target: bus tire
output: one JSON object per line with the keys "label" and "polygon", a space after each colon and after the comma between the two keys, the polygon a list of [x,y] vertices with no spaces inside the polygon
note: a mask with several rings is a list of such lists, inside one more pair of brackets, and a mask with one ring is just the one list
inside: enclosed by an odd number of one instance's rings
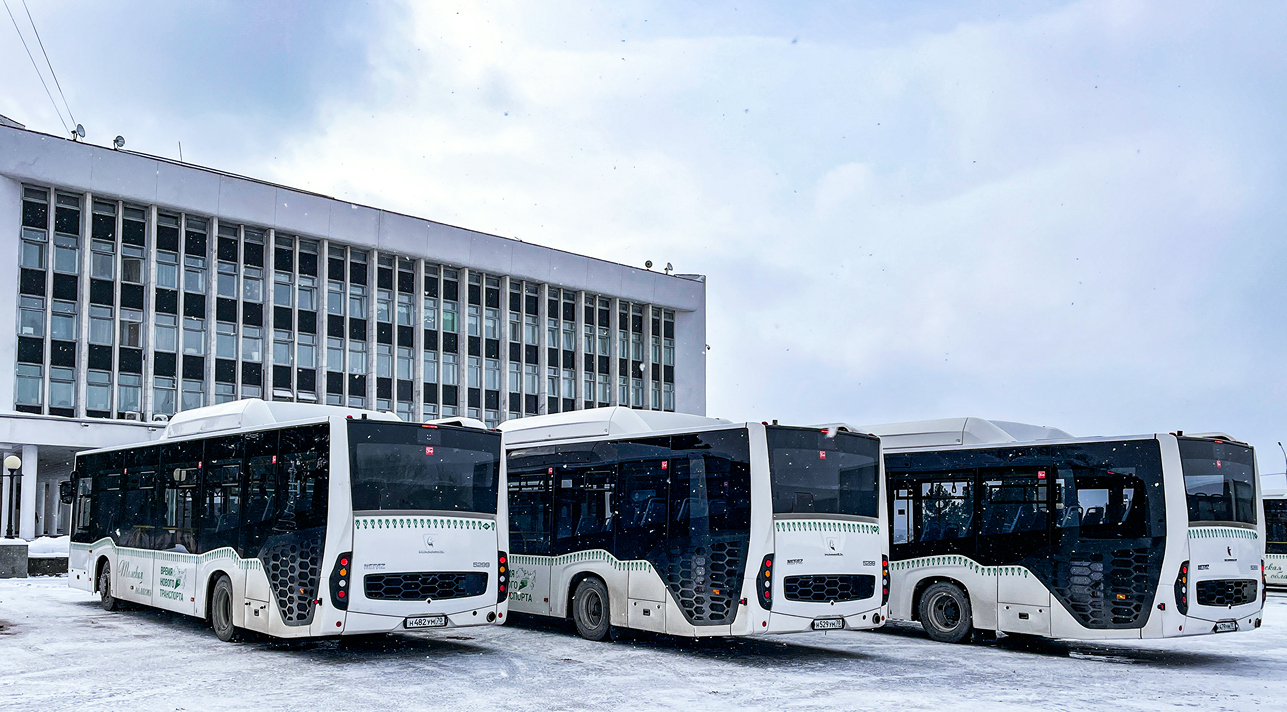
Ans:
{"label": "bus tire", "polygon": [[608,591],[602,581],[594,577],[587,577],[578,584],[573,597],[573,618],[578,633],[587,640],[598,641],[604,640],[609,634],[611,628]]}
{"label": "bus tire", "polygon": [[117,611],[120,607],[121,601],[112,595],[111,582],[111,570],[109,561],[104,561],[99,573],[98,580],[98,587],[100,595],[100,604],[104,611]]}
{"label": "bus tire", "polygon": [[956,584],[945,582],[937,582],[927,588],[921,598],[919,606],[919,617],[923,627],[930,638],[938,642],[957,643],[969,639],[972,629],[972,613],[968,595]]}
{"label": "bus tire", "polygon": [[221,575],[216,583],[211,595],[210,610],[210,619],[211,625],[218,639],[224,642],[231,642],[239,639],[239,630],[233,625],[234,597],[233,587],[228,577]]}

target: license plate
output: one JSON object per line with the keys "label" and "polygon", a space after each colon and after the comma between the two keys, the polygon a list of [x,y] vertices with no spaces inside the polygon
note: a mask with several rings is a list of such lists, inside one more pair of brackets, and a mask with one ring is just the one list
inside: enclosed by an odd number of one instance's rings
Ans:
{"label": "license plate", "polygon": [[447,622],[445,615],[431,615],[433,616],[410,617],[404,621],[404,627],[408,629],[420,628],[441,627],[445,626]]}
{"label": "license plate", "polygon": [[1215,632],[1219,633],[1226,632],[1233,632],[1237,631],[1237,621],[1220,621],[1215,624]]}
{"label": "license plate", "polygon": [[840,618],[826,618],[824,619],[817,619],[812,622],[812,628],[816,630],[844,629],[844,621]]}

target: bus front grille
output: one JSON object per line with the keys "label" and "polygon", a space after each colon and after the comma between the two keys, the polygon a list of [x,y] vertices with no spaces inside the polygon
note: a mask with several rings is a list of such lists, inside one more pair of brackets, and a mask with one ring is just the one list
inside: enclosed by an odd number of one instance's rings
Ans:
{"label": "bus front grille", "polygon": [[873,596],[875,592],[875,575],[800,575],[786,577],[783,581],[784,596],[788,600],[810,602],[841,602],[865,599]]}
{"label": "bus front grille", "polygon": [[1257,597],[1257,582],[1253,579],[1202,580],[1196,583],[1196,601],[1198,605],[1222,607],[1236,606],[1254,602]]}
{"label": "bus front grille", "polygon": [[369,574],[364,577],[364,589],[366,597],[373,600],[439,600],[477,596],[484,594],[487,587],[487,574],[478,572],[410,572],[400,573]]}

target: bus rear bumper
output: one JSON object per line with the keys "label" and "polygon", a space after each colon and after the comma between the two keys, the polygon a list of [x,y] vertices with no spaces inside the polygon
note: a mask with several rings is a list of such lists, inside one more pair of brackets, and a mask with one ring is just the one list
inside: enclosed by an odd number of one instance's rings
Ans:
{"label": "bus rear bumper", "polygon": [[[808,632],[818,630],[867,630],[882,627],[888,616],[887,606],[875,606],[869,609],[856,612],[845,611],[841,613],[825,610],[829,607],[820,606],[816,615],[811,616],[774,612],[770,612],[766,634],[777,634]],[[825,621],[843,620],[843,628],[825,627],[834,625]]]}
{"label": "bus rear bumper", "polygon": [[1202,611],[1202,617],[1191,615],[1181,618],[1182,622],[1171,625],[1163,632],[1163,637],[1182,637],[1213,634],[1217,633],[1250,631],[1260,627],[1263,617],[1263,611],[1257,606],[1251,613],[1241,612],[1235,615],[1231,610],[1227,616],[1220,616],[1218,611],[1210,612]]}
{"label": "bus rear bumper", "polygon": [[[507,613],[507,605],[490,605],[451,613],[427,613],[423,611],[409,610],[406,615],[376,614],[350,611],[345,614],[341,635],[406,632],[410,631],[431,632],[435,630],[486,625],[500,625],[504,623]],[[421,627],[407,628],[406,623],[409,618],[428,618],[439,615],[445,618],[444,625],[432,627]]]}

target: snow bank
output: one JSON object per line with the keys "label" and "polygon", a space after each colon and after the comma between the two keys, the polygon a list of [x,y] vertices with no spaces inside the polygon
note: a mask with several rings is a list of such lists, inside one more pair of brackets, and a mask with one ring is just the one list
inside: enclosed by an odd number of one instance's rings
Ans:
{"label": "snow bank", "polygon": [[60,537],[40,537],[28,543],[28,558],[43,558],[68,557],[70,539],[67,535]]}

